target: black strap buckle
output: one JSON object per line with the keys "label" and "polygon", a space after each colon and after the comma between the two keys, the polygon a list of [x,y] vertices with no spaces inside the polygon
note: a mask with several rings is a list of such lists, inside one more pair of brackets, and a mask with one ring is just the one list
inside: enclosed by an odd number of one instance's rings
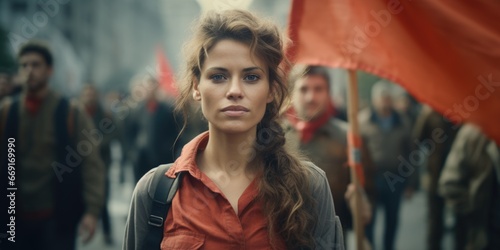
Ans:
{"label": "black strap buckle", "polygon": [[150,225],[158,227],[163,227],[163,223],[164,221],[162,217],[154,215],[150,215],[150,217],[148,223]]}

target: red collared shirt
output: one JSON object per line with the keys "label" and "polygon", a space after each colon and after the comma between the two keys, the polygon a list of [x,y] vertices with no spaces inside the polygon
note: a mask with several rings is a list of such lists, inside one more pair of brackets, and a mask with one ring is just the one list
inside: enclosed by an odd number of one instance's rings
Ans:
{"label": "red collared shirt", "polygon": [[[236,214],[230,203],[213,181],[200,171],[196,163],[196,156],[198,152],[205,149],[208,141],[208,132],[200,135],[185,146],[181,155],[166,175],[170,177],[181,171],[186,171],[179,189],[173,200],[172,205],[164,226],[164,237],[161,244],[161,249],[272,249],[267,228],[267,219],[262,210],[262,203],[256,198],[258,194],[258,180],[254,179],[238,200],[238,214]],[[279,238],[274,241],[275,249],[285,249],[285,242]]]}

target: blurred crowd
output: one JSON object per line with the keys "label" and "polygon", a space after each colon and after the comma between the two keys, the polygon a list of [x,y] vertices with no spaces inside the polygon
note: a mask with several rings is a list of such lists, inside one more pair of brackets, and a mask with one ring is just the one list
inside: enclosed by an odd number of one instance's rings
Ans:
{"label": "blurred crowd", "polygon": [[[160,164],[174,162],[184,144],[208,128],[198,108],[175,112],[175,95],[163,91],[156,76],[147,74],[139,75],[130,80],[130,91],[126,93],[115,91],[103,93],[95,83],[87,82],[77,97],[64,97],[49,85],[52,71],[52,54],[43,43],[32,42],[21,47],[17,57],[19,68],[16,72],[4,70],[0,72],[0,130],[3,142],[11,136],[17,138],[17,184],[25,188],[18,190],[18,237],[59,242],[55,249],[68,249],[75,244],[77,226],[83,227],[90,241],[100,219],[106,244],[120,244],[113,238],[112,225],[107,205],[110,192],[109,168],[112,162],[112,145],[121,147],[120,181],[125,182],[125,174],[131,167],[136,183],[146,172]],[[426,105],[417,103],[411,96],[395,84],[383,79],[371,87],[371,102],[359,111],[360,151],[364,173],[363,189],[365,197],[363,223],[368,242],[374,242],[374,226],[378,208],[384,211],[383,249],[395,249],[401,203],[403,199],[410,199],[417,190],[424,190],[427,198],[427,228],[427,240],[425,249],[442,249],[442,239],[447,231],[452,230],[454,249],[500,249],[500,147],[473,124],[456,124]],[[326,172],[334,199],[336,212],[340,216],[345,232],[352,230],[353,224],[350,205],[344,197],[349,194],[350,172],[348,165],[348,126],[346,105],[341,106],[332,100],[331,89],[334,84],[327,69],[317,66],[297,66],[290,74],[291,106],[282,116],[288,144],[295,147]],[[447,230],[445,220],[447,211],[452,211],[453,227]],[[63,209],[70,199],[81,206],[70,211]],[[36,240],[23,243],[36,249]]]}

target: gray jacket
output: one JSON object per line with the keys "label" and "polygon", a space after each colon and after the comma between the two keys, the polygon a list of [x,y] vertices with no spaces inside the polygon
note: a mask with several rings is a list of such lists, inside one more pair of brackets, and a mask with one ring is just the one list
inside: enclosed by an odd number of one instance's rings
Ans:
{"label": "gray jacket", "polygon": [[[342,227],[338,216],[335,215],[335,210],[332,196],[326,176],[324,171],[311,163],[306,163],[309,167],[311,173],[310,177],[311,189],[313,197],[316,201],[316,213],[318,216],[317,223],[314,234],[316,249],[335,249],[341,250],[345,249],[342,232]],[[145,175],[141,179],[137,184],[134,191],[125,230],[125,236],[123,250],[141,249],[148,231],[148,219],[151,208],[152,200],[152,196],[155,190],[149,188],[154,175],[156,168],[151,170]]]}

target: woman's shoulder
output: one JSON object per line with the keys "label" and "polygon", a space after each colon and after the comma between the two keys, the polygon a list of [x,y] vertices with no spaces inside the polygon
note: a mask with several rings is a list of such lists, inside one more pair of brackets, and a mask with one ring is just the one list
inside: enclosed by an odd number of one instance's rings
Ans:
{"label": "woman's shoulder", "polygon": [[156,172],[158,168],[153,168],[143,175],[137,183],[134,190],[134,195],[133,195],[135,199],[142,199],[140,200],[148,199],[152,199],[154,190],[151,190],[152,185],[151,184],[153,181]]}
{"label": "woman's shoulder", "polygon": [[314,195],[316,191],[324,190],[329,190],[329,186],[326,174],[324,171],[313,163],[309,161],[302,161],[303,166],[309,171],[308,179],[309,182]]}
{"label": "woman's shoulder", "polygon": [[324,171],[311,162],[307,161],[302,162],[309,172],[309,180],[313,197],[315,202],[314,206],[317,219],[313,236],[315,240],[316,246],[319,249],[345,249],[343,240],[342,227],[338,216],[336,216],[334,203],[326,176]]}
{"label": "woman's shoulder", "polygon": [[310,178],[320,178],[323,176],[327,177],[326,176],[325,172],[320,168],[310,161],[301,161],[302,165],[310,172]]}

